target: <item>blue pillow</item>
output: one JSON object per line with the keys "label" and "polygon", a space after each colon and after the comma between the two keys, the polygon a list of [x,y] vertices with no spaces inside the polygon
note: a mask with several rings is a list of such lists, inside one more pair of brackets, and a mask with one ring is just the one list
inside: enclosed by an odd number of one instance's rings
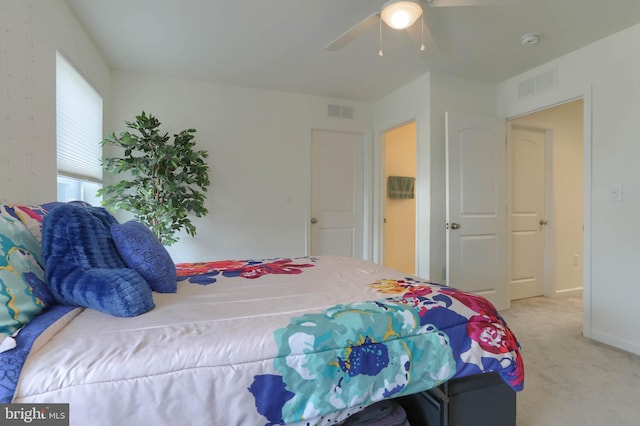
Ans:
{"label": "blue pillow", "polygon": [[110,226],[118,222],[105,208],[87,207],[71,204],[63,204],[52,209],[43,219],[42,234],[42,254],[45,266],[45,274],[53,296],[61,303],[92,308],[102,312],[121,317],[133,317],[148,311],[154,307],[151,288],[140,274],[127,266],[118,253],[110,233]]}
{"label": "blue pillow", "polygon": [[175,293],[177,289],[177,280],[176,267],[169,253],[156,237],[151,230],[142,223],[137,221],[129,221],[123,224],[111,224],[111,233],[115,244],[120,255],[127,265],[138,272],[147,282],[154,291],[165,293]]}

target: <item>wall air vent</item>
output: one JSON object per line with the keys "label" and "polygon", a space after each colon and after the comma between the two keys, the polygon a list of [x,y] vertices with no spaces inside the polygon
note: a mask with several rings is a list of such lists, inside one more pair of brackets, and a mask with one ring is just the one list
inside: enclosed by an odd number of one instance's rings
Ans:
{"label": "wall air vent", "polygon": [[552,69],[533,76],[518,83],[518,98],[521,99],[551,90],[557,87],[556,69]]}
{"label": "wall air vent", "polygon": [[349,106],[329,104],[328,107],[328,116],[338,118],[353,119],[354,115],[353,111],[353,107]]}
{"label": "wall air vent", "polygon": [[328,116],[331,117],[335,117],[339,118],[340,116],[340,107],[339,105],[335,105],[329,104],[328,107]]}

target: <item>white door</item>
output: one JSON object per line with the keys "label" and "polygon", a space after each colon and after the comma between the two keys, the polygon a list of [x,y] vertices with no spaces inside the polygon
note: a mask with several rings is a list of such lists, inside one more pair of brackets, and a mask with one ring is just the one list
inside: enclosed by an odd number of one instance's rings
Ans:
{"label": "white door", "polygon": [[310,159],[311,177],[310,252],[311,256],[330,255],[349,256],[361,258],[363,257],[363,173],[363,134],[313,129],[311,136]]}
{"label": "white door", "polygon": [[512,300],[542,295],[544,291],[544,233],[547,223],[545,215],[546,187],[546,134],[544,130],[517,126],[512,126],[509,145],[511,167],[510,192],[510,274],[509,294]]}
{"label": "white door", "polygon": [[447,285],[482,295],[488,299],[499,309],[509,308],[509,298],[507,292],[507,255],[506,149],[506,125],[504,120],[493,117],[446,113],[447,181]]}

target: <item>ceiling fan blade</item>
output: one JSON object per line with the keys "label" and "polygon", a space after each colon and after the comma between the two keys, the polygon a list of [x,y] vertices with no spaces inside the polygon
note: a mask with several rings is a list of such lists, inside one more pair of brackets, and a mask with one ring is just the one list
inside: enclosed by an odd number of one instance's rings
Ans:
{"label": "ceiling fan blade", "polygon": [[424,0],[427,5],[433,7],[445,7],[468,6],[479,6],[502,5],[513,4],[515,0]]}
{"label": "ceiling fan blade", "polygon": [[380,14],[378,13],[374,13],[365,18],[345,32],[337,38],[325,46],[325,50],[334,51],[338,50],[342,48],[358,36],[366,31],[375,24],[379,24]]}

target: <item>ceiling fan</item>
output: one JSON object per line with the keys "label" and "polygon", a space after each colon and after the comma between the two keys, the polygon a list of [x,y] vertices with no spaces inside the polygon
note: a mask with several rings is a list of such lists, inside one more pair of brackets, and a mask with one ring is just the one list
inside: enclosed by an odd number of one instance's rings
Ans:
{"label": "ceiling fan", "polygon": [[[384,3],[379,10],[374,11],[334,40],[325,46],[325,50],[337,51],[365,32],[375,24],[379,24],[380,36],[383,23],[396,30],[408,30],[412,38],[416,38],[417,31],[409,31],[419,18],[421,20],[420,43],[420,51],[426,50],[425,43],[429,46],[429,51],[436,51],[436,45],[428,27],[424,21],[424,15],[428,7],[478,6],[497,5],[509,3],[514,0],[389,0]],[[380,45],[379,55],[382,56],[382,49]]]}

